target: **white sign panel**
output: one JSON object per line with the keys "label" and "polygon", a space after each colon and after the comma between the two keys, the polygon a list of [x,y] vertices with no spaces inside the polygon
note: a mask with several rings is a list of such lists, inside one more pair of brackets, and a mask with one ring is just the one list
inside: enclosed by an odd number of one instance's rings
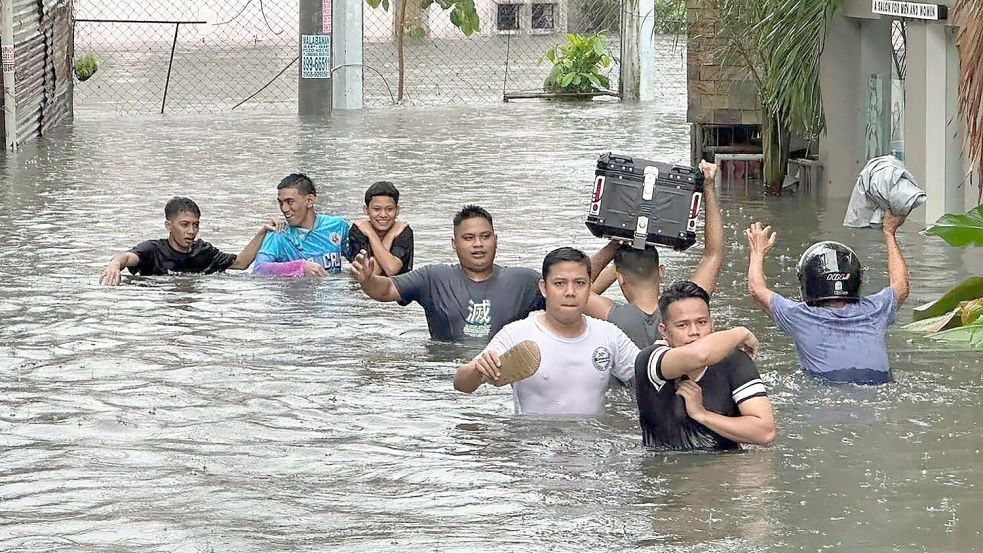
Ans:
{"label": "white sign panel", "polygon": [[305,79],[326,79],[331,78],[331,35],[302,35],[301,39],[302,53],[301,60],[302,64],[301,77]]}
{"label": "white sign panel", "polygon": [[928,20],[943,20],[947,18],[947,11],[946,6],[941,6],[937,4],[929,4],[888,0],[872,0],[872,12],[874,13],[898,17]]}

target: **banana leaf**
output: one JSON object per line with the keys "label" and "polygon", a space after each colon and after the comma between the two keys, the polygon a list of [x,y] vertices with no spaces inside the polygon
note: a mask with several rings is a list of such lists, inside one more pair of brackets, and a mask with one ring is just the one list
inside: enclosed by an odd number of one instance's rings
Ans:
{"label": "banana leaf", "polygon": [[983,247],[983,204],[963,215],[953,214],[946,214],[941,217],[932,225],[927,228],[922,232],[924,235],[939,236],[949,244],[956,247]]}
{"label": "banana leaf", "polygon": [[903,330],[925,334],[934,333],[961,326],[961,308],[956,308],[945,314],[913,322],[900,327]]}
{"label": "banana leaf", "polygon": [[977,347],[983,347],[983,323],[978,323],[960,327],[928,335],[928,338],[955,343],[959,343]]}
{"label": "banana leaf", "polygon": [[914,308],[913,313],[913,321],[919,321],[945,314],[957,307],[960,302],[972,300],[983,297],[983,277],[976,276],[968,278],[936,300]]}
{"label": "banana leaf", "polygon": [[968,325],[973,324],[983,316],[983,297],[969,302],[960,309],[962,325]]}

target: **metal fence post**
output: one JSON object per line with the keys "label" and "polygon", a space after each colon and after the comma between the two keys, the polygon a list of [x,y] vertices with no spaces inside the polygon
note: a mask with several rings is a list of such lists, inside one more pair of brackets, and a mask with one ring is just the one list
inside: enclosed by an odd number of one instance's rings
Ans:
{"label": "metal fence post", "polygon": [[166,78],[161,107],[161,114],[164,113],[169,85],[174,56],[180,25],[180,23],[175,23],[175,30],[170,55],[167,74]]}

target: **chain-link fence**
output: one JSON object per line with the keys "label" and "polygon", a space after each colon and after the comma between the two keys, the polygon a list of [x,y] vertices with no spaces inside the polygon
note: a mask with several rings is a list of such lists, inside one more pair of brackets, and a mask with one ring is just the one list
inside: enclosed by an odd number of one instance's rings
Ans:
{"label": "chain-link fence", "polygon": [[142,2],[131,0],[75,0],[75,56],[93,54],[100,64],[97,72],[85,82],[75,83],[75,103],[80,106],[105,108],[123,112],[214,112],[228,110],[250,97],[239,109],[279,111],[296,109],[296,66],[298,27],[298,0],[171,0],[167,2]]}
{"label": "chain-link fence", "polygon": [[[75,86],[75,105],[127,112],[217,112],[232,109],[260,111],[295,111],[297,99],[298,0],[172,0],[168,2],[141,2],[137,0],[75,0],[76,57],[93,53],[100,64],[95,76]],[[567,33],[604,34],[604,48],[614,61],[602,71],[609,79],[608,91],[618,92],[622,0],[475,0],[480,29],[467,38],[438,4],[422,9],[417,0],[393,1],[387,9],[364,6],[364,98],[366,106],[500,103],[506,94],[541,92],[553,64],[541,59],[547,50],[567,41]],[[656,39],[656,91],[685,110],[685,42],[676,35],[662,34]],[[682,0],[656,0],[656,6],[683,6]],[[657,30],[680,32],[680,25],[656,24]],[[679,16],[656,10],[659,21]]]}

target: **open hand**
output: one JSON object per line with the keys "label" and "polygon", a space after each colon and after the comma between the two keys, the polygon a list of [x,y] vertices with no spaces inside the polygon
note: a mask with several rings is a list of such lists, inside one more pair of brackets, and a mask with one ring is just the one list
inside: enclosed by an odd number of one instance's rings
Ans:
{"label": "open hand", "polygon": [[889,212],[884,215],[882,222],[883,226],[883,231],[892,235],[894,235],[899,227],[905,222],[906,216]]}
{"label": "open hand", "polygon": [[497,353],[493,351],[485,351],[475,358],[473,362],[476,370],[482,377],[482,382],[495,381],[501,377],[501,362]]}
{"label": "open hand", "polygon": [[750,248],[750,252],[751,256],[758,255],[765,257],[773,247],[777,239],[777,232],[772,231],[771,226],[764,226],[759,222],[754,222],[745,232]]}
{"label": "open hand", "polygon": [[317,277],[327,276],[327,271],[319,264],[315,262],[304,260],[304,276],[319,276]]}
{"label": "open hand", "polygon": [[351,263],[351,271],[355,280],[361,284],[368,280],[374,273],[376,263],[374,258],[369,256],[363,248],[355,257]]}
{"label": "open hand", "polygon": [[113,286],[119,285],[121,281],[121,270],[115,263],[111,263],[104,271],[99,282],[104,285]]}
{"label": "open hand", "polygon": [[683,379],[679,384],[675,395],[681,396],[684,400],[687,413],[691,418],[699,422],[706,411],[703,402],[702,389],[700,385],[688,379]]}

